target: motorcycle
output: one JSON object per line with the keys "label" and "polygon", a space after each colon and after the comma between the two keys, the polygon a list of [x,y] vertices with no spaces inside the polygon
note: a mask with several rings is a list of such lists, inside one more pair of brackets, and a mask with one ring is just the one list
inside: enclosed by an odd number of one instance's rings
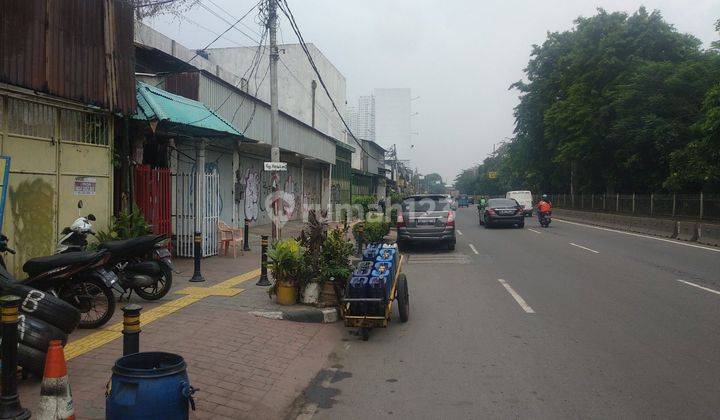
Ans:
{"label": "motorcycle", "polygon": [[551,222],[551,212],[543,212],[540,214],[540,218],[539,222],[540,224],[543,228],[547,228]]}
{"label": "motorcycle", "polygon": [[[124,240],[117,240],[101,242],[97,249],[107,251],[109,255],[107,265],[117,275],[118,279],[113,288],[120,293],[121,300],[126,293],[128,301],[133,291],[142,298],[148,300],[157,300],[165,296],[171,290],[173,265],[170,252],[167,246],[167,237],[163,235],[147,235]],[[86,251],[88,244],[88,235],[95,235],[91,222],[96,220],[94,215],[90,214],[84,217],[80,217],[62,231],[62,236],[58,245],[57,253],[70,253]]]}
{"label": "motorcycle", "polygon": [[[115,299],[112,289],[117,281],[117,276],[111,271],[104,268],[110,256],[107,251],[86,251],[69,254],[60,254],[28,259],[23,266],[23,270],[29,277],[23,280],[16,280],[6,272],[5,259],[0,254],[0,265],[3,269],[3,292],[27,296],[23,305],[24,311],[31,313],[38,308],[39,303],[48,292],[75,307],[80,313],[78,328],[97,328],[108,322],[115,310]],[[15,250],[9,248],[7,236],[0,234],[0,253],[8,252],[15,255]],[[57,320],[62,323],[72,323],[71,320]]]}

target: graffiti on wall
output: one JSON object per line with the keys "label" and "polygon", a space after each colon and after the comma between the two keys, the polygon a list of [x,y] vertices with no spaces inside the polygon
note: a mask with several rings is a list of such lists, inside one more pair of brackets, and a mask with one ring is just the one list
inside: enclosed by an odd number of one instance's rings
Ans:
{"label": "graffiti on wall", "polygon": [[243,179],[243,183],[245,188],[245,198],[244,207],[245,219],[252,221],[257,220],[259,211],[260,195],[260,175],[257,169],[253,168],[248,168]]}

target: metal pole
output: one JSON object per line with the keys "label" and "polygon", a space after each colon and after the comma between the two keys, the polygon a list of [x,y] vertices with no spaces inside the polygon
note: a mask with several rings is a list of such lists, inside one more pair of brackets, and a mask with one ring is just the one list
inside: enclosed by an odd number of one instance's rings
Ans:
{"label": "metal pole", "polygon": [[267,273],[267,257],[268,239],[268,235],[261,235],[261,275],[256,285],[259,286],[270,286],[271,284],[269,281]]}
{"label": "metal pole", "polygon": [[205,143],[203,139],[197,146],[196,153],[196,160],[194,206],[194,225],[195,230],[193,239],[194,245],[193,258],[194,256],[194,270],[193,275],[189,281],[192,282],[204,282],[205,280],[201,273],[201,261],[203,254],[203,230],[204,222],[205,190],[204,186],[205,182]]}
{"label": "metal pole", "polygon": [[[277,42],[277,0],[268,0],[268,22],[270,49],[270,85],[271,119],[271,162],[280,162],[279,134],[278,95],[277,64],[279,57]],[[274,216],[272,222],[272,239],[274,243],[278,240],[280,235],[278,227],[277,218],[279,214],[279,200],[273,200]],[[276,194],[279,186],[275,186],[272,193]]]}
{"label": "metal pole", "polygon": [[619,198],[619,194],[616,194],[616,212],[620,213],[619,212],[619,203],[620,199]]}
{"label": "metal pole", "polygon": [[21,406],[17,389],[17,361],[19,310],[21,299],[16,296],[8,295],[0,298],[2,331],[2,346],[1,351],[2,359],[2,363],[0,383],[0,419],[26,419],[30,418],[30,411]]}
{"label": "metal pole", "polygon": [[249,242],[249,225],[250,221],[247,219],[245,219],[244,222],[243,243],[244,243],[243,250],[244,251],[250,251]]}
{"label": "metal pole", "polygon": [[634,215],[636,208],[636,195],[634,192],[632,195],[632,212]]}
{"label": "metal pole", "polygon": [[654,210],[654,195],[655,194],[651,193],[650,198],[650,216],[653,216]]}
{"label": "metal pole", "polygon": [[139,338],[141,330],[140,327],[140,312],[143,308],[139,305],[135,304],[129,304],[122,308],[123,314],[123,357],[132,354],[139,353]]}

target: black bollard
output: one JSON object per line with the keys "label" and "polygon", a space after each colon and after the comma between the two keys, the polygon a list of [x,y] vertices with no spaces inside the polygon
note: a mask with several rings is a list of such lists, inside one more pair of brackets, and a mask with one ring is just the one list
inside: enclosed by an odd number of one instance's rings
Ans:
{"label": "black bollard", "polygon": [[19,310],[19,306],[21,301],[20,297],[8,295],[0,298],[2,331],[2,346],[1,350],[2,360],[2,365],[0,383],[0,419],[26,419],[30,418],[30,411],[21,406],[17,390],[17,361]]}
{"label": "black bollard", "polygon": [[247,219],[245,219],[244,227],[243,240],[244,245],[243,250],[244,251],[250,251],[249,242],[249,222],[251,222]]}
{"label": "black bollard", "polygon": [[123,312],[123,356],[126,356],[130,354],[139,353],[139,338],[141,330],[140,327],[140,312],[143,308],[139,305],[135,304],[129,304],[122,308]]}
{"label": "black bollard", "polygon": [[256,285],[261,286],[270,286],[271,284],[269,281],[267,273],[267,257],[268,239],[268,235],[261,235],[261,275]]}
{"label": "black bollard", "polygon": [[205,280],[201,273],[202,246],[202,232],[196,231],[194,235],[194,272],[192,278],[188,281],[193,282],[204,282]]}

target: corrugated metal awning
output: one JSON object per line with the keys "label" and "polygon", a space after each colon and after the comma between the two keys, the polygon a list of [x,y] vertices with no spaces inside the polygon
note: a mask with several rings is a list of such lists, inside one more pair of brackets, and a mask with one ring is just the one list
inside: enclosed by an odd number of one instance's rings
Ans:
{"label": "corrugated metal awning", "polygon": [[137,82],[137,113],[132,117],[138,120],[157,121],[156,130],[164,134],[192,137],[205,137],[209,138],[226,137],[234,137],[243,138],[242,134],[215,112],[200,102],[189,99],[141,82]]}

